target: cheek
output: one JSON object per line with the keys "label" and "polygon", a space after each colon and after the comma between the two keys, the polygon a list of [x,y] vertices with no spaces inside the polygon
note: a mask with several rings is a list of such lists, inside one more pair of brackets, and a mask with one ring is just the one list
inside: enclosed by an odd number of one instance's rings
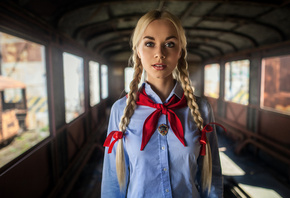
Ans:
{"label": "cheek", "polygon": [[137,49],[138,51],[137,50],[138,56],[141,60],[142,59],[144,52],[142,51],[144,51],[142,47],[139,46]]}
{"label": "cheek", "polygon": [[150,50],[145,48],[146,49],[142,48],[139,50],[139,51],[138,55],[142,62],[148,60],[146,59],[150,58],[151,54]]}

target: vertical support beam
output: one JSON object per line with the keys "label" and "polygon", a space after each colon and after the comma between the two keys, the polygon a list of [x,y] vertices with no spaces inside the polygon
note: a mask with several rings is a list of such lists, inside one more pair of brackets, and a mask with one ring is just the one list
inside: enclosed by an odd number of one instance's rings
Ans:
{"label": "vertical support beam", "polygon": [[[57,130],[62,128],[66,124],[65,119],[65,113],[64,100],[65,102],[64,93],[64,84],[63,61],[62,51],[57,44],[49,44],[46,49],[47,77],[48,99],[50,102],[50,114],[49,112],[50,120],[50,129],[51,133],[54,138],[51,144],[51,159],[52,169],[51,171],[53,175],[52,178],[54,184],[58,183],[59,179],[64,172],[68,164],[67,159],[67,136],[66,131],[62,130]],[[58,40],[58,36],[52,35],[55,40],[56,41]]]}
{"label": "vertical support beam", "polygon": [[[83,63],[84,65],[84,90],[85,96],[90,96],[89,83],[90,78],[89,71],[89,61],[85,55]],[[88,112],[90,107],[90,99],[89,97],[85,97],[84,101],[85,103],[85,112]]]}
{"label": "vertical support beam", "polygon": [[[1,133],[3,133],[2,130],[2,107],[3,109],[2,102],[3,92],[0,91],[0,142],[1,142],[3,134]],[[2,55],[0,51],[0,77],[2,73]],[[0,36],[1,38],[1,34]]]}
{"label": "vertical support beam", "polygon": [[189,65],[188,69],[189,75],[189,77],[192,83],[192,85],[194,88],[194,94],[199,97],[203,96],[204,93],[203,90],[204,79],[203,78],[204,75],[203,70],[203,66],[198,62],[189,62],[188,65]]}
{"label": "vertical support beam", "polygon": [[[88,140],[89,134],[91,130],[90,129],[91,123],[90,125],[91,119],[91,115],[89,111],[90,109],[90,97],[85,97],[84,100],[85,108],[85,112],[87,116],[83,119],[83,124],[84,132],[84,142],[86,142]],[[89,70],[89,61],[87,57],[86,56],[82,57],[84,58],[83,65],[84,63],[84,90],[85,96],[90,96],[90,87],[89,83],[90,79]]]}
{"label": "vertical support beam", "polygon": [[2,93],[4,92],[0,92],[0,143],[1,141],[3,136],[2,125]]}
{"label": "vertical support beam", "polygon": [[256,132],[258,131],[258,116],[259,112],[258,111],[260,104],[260,94],[261,74],[260,76],[261,68],[261,57],[260,53],[253,53],[250,62],[250,71],[249,92],[249,103],[247,115],[247,129],[251,131]]}
{"label": "vertical support beam", "polygon": [[260,102],[260,77],[261,59],[261,55],[258,53],[254,54],[253,54],[250,61],[250,73],[249,92],[249,104],[252,105],[259,106]]}
{"label": "vertical support beam", "polygon": [[200,88],[201,92],[201,96],[204,97],[204,93],[205,81],[205,66],[207,65],[203,64],[202,66],[201,75],[201,84]]}
{"label": "vertical support beam", "polygon": [[225,111],[226,113],[226,106],[224,101],[225,89],[225,63],[226,62],[222,61],[220,63],[220,87],[219,98],[217,102],[218,104],[217,110],[218,112],[217,111],[218,116],[223,117],[221,118],[225,118],[226,114]]}
{"label": "vertical support beam", "polygon": [[50,59],[50,66],[52,70],[52,77],[53,75],[52,85],[51,85],[53,89],[52,95],[54,102],[54,106],[52,107],[54,111],[55,121],[55,125],[56,129],[59,129],[66,124],[65,119],[65,108],[64,103],[65,105],[64,86],[64,79],[63,62],[63,58],[62,54],[63,54],[62,50],[51,44],[50,49],[51,47],[50,54],[51,52]]}

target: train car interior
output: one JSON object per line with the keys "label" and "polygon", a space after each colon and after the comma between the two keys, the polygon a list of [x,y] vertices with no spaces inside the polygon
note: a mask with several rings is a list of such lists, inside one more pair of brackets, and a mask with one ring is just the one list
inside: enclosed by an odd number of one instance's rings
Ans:
{"label": "train car interior", "polygon": [[50,198],[85,198],[100,197],[104,149],[103,144],[106,137],[110,110],[115,101],[127,94],[133,75],[133,70],[128,63],[132,52],[130,41],[132,33],[139,18],[147,12],[156,9],[169,11],[180,19],[187,36],[187,53],[188,68],[195,95],[206,98],[212,106],[216,122],[225,127],[226,132],[217,127],[220,153],[224,184],[224,198],[236,197],[271,198],[290,197],[290,45],[290,0],[267,0],[263,1],[237,0],[169,0],[124,0],[120,1],[114,0],[1,0],[0,5],[0,198],[16,198],[20,197],[35,198],[45,197]]}

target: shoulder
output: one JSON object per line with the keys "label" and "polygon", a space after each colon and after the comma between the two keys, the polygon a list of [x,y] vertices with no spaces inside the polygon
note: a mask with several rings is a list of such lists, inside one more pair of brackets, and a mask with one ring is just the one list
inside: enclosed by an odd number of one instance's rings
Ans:
{"label": "shoulder", "polygon": [[196,103],[198,104],[200,112],[204,120],[204,121],[208,120],[209,117],[211,113],[211,106],[207,99],[204,97],[200,97],[196,96]]}
{"label": "shoulder", "polygon": [[210,107],[210,105],[207,99],[208,98],[203,97],[195,96],[196,100],[196,102],[200,108],[203,107],[208,107],[206,108]]}
{"label": "shoulder", "polygon": [[127,100],[126,96],[123,97],[114,102],[114,105],[113,103],[112,108],[116,108],[125,107],[126,105],[126,98]]}
{"label": "shoulder", "polygon": [[126,98],[127,100],[126,96],[125,96],[121,98],[116,101],[112,106],[111,111],[111,115],[113,114],[118,115],[122,115],[123,113],[123,111],[126,106]]}

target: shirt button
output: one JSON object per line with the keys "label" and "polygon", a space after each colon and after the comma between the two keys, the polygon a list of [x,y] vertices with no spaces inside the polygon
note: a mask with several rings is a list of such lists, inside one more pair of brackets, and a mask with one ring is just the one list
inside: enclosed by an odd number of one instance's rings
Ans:
{"label": "shirt button", "polygon": [[162,169],[165,171],[167,171],[167,168]]}
{"label": "shirt button", "polygon": [[165,148],[166,147],[162,146],[162,150],[165,150]]}
{"label": "shirt button", "polygon": [[169,189],[164,190],[167,192],[169,192]]}

